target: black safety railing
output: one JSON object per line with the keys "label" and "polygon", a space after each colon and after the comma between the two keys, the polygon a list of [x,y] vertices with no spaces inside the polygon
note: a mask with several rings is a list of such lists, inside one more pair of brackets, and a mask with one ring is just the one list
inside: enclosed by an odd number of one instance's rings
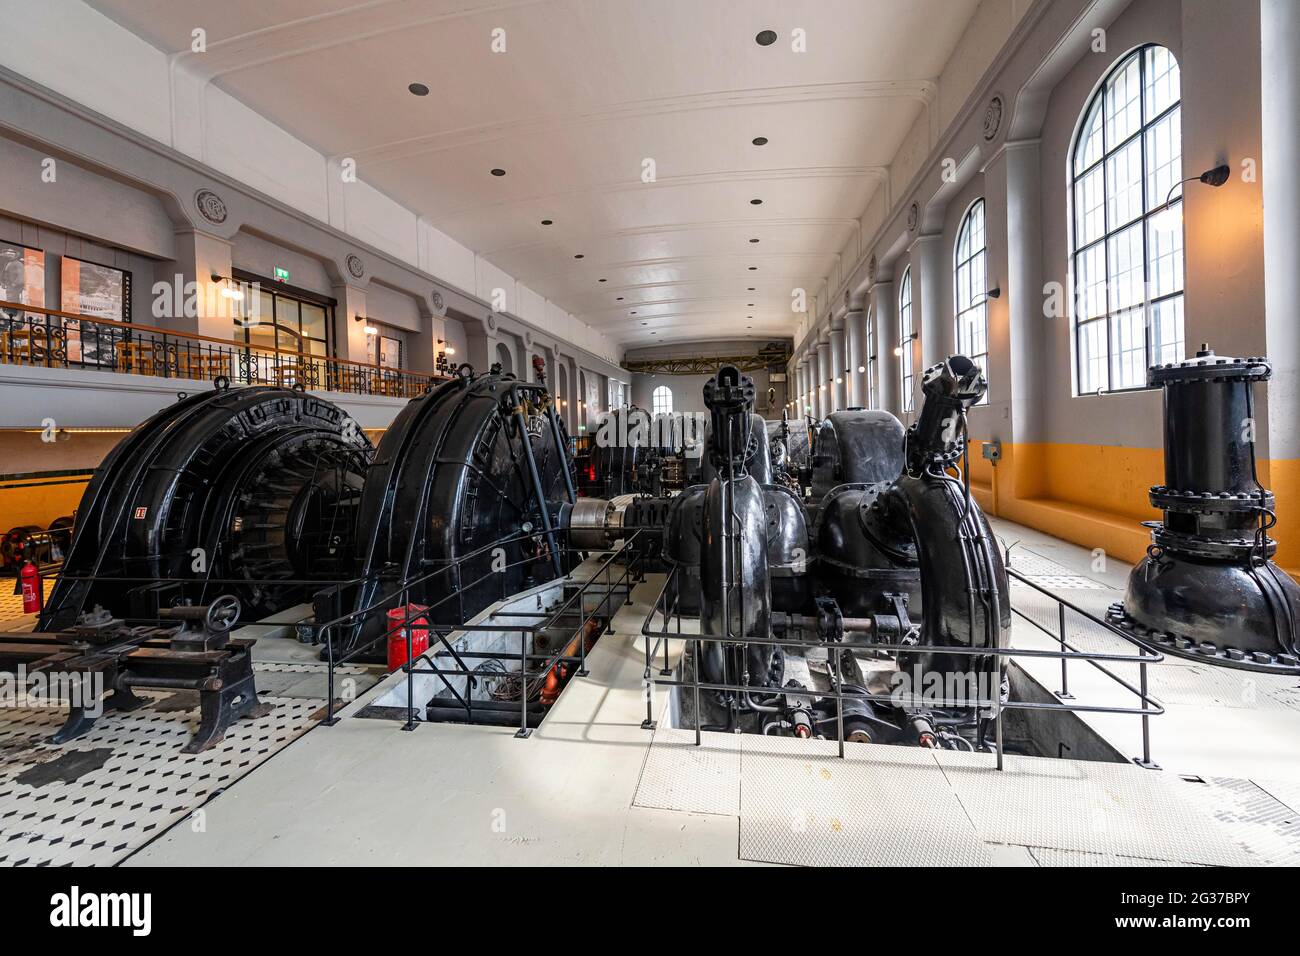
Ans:
{"label": "black safety railing", "polygon": [[[594,623],[608,621],[605,633],[613,634],[614,595],[629,603],[632,585],[642,579],[642,556],[637,547],[640,531],[633,531],[609,550],[574,547],[568,540],[568,529],[519,533],[447,562],[424,574],[401,581],[391,593],[365,607],[312,626],[314,640],[324,645],[328,665],[327,726],[337,724],[336,669],[364,657],[371,657],[395,635],[404,640],[406,652],[401,668],[406,680],[406,731],[419,725],[415,695],[415,676],[435,675],[454,701],[448,708],[464,712],[466,722],[474,723],[475,707],[485,711],[484,701],[475,701],[472,691],[478,680],[509,678],[519,682],[519,738],[530,736],[530,698],[556,667],[578,665],[573,676],[586,676],[587,639]],[[539,564],[536,556],[496,565],[471,581],[461,577],[465,565],[498,549],[527,542],[549,550],[553,539],[566,542],[558,550],[568,573],[538,585],[541,590],[560,582],[567,594],[559,604],[529,612],[487,609],[482,623],[472,624],[460,599],[463,594],[495,579],[500,582],[500,601],[526,598],[526,593],[507,593],[510,568]],[[458,650],[452,640],[472,633],[518,634],[519,652]],[[350,643],[348,651],[339,653],[346,635],[364,633],[367,623],[380,618],[385,623],[379,634]],[[411,605],[410,594],[445,587],[446,595],[429,605]],[[518,662],[518,671],[485,672],[469,661]],[[537,653],[537,635],[560,633],[552,651]],[[416,654],[414,630],[427,630],[429,649]],[[455,606],[452,622],[433,620]],[[599,563],[582,570],[580,563],[595,555]],[[501,618],[529,617],[526,623],[507,624]],[[391,621],[388,612],[401,608],[401,620]],[[455,666],[440,666],[438,657],[450,658]],[[599,601],[587,602],[594,591],[599,593]],[[463,679],[463,694],[452,681]]]}
{"label": "black safety railing", "polygon": [[[209,381],[223,379],[239,385],[272,385],[318,391],[376,395],[397,398],[412,398],[453,377],[447,373],[423,373],[348,360],[249,341],[244,342],[15,303],[0,301],[0,364],[122,373],[169,379]],[[268,322],[259,332],[273,337],[276,329]]]}
{"label": "black safety railing", "polygon": [[[700,692],[705,691],[739,695],[783,693],[783,689],[744,684],[700,681],[701,644],[747,644],[826,650],[831,686],[829,690],[806,689],[803,694],[835,700],[838,756],[845,757],[844,710],[841,701],[849,699],[928,708],[960,708],[991,712],[995,736],[993,751],[999,771],[1004,768],[1003,712],[1012,710],[1135,715],[1142,721],[1143,754],[1138,764],[1145,767],[1156,767],[1151,757],[1149,719],[1164,713],[1164,708],[1148,692],[1147,666],[1165,660],[1162,654],[1147,648],[1103,620],[1031,582],[1008,568],[1009,575],[1061,603],[1061,633],[1053,636],[1061,646],[1059,650],[890,643],[855,637],[829,643],[800,635],[794,627],[779,637],[768,635],[714,635],[684,632],[682,628],[681,598],[682,568],[674,567],[643,623],[647,709],[643,728],[655,728],[652,686],[660,686],[694,694],[693,723],[696,745],[701,743]],[[976,699],[926,694],[922,699],[898,693],[876,694],[845,691],[842,679],[840,651],[854,651],[944,655],[998,658],[996,690]],[[1017,658],[1060,659],[1064,691],[1056,694],[1058,702],[1003,699],[1000,685],[1004,661]],[[1135,706],[1078,703],[1069,695],[1065,669],[1072,660],[1088,662],[1137,698]],[[1065,609],[1101,627],[1138,650],[1136,654],[1081,651],[1065,639]],[[693,646],[693,662],[689,676],[673,677],[669,647],[674,643]],[[1108,664],[1138,665],[1140,675],[1137,687],[1103,665]],[[657,676],[653,674],[661,650],[664,663]]]}

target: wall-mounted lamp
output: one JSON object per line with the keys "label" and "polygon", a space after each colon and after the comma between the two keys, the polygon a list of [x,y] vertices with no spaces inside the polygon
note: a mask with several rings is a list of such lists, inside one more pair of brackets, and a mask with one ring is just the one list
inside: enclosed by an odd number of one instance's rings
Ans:
{"label": "wall-mounted lamp", "polygon": [[900,344],[893,349],[893,352],[896,357],[901,357],[903,353],[903,344],[918,339],[918,334],[914,332],[905,337]]}
{"label": "wall-mounted lamp", "polygon": [[448,342],[438,338],[437,343],[439,346],[443,346],[442,351],[447,355],[456,355],[456,350]]}
{"label": "wall-mounted lamp", "polygon": [[378,329],[373,325],[369,321],[366,317],[360,314],[354,315],[354,321],[365,323],[363,331],[367,336],[373,336],[378,334]]}
{"label": "wall-mounted lamp", "polygon": [[864,365],[859,365],[856,371],[860,374],[865,373],[866,369]]}
{"label": "wall-mounted lamp", "polygon": [[1152,225],[1155,230],[1162,233],[1171,233],[1176,231],[1181,223],[1181,217],[1172,208],[1174,192],[1187,183],[1197,181],[1216,188],[1226,184],[1231,175],[1231,167],[1225,163],[1204,172],[1198,176],[1188,178],[1173,184],[1167,194],[1166,200],[1152,218]]}
{"label": "wall-mounted lamp", "polygon": [[1001,295],[1000,287],[996,286],[995,287],[987,291],[981,299],[980,302],[986,301],[988,299],[999,299]]}
{"label": "wall-mounted lamp", "polygon": [[[233,285],[233,282],[221,289],[221,295],[226,298],[236,301],[241,301],[244,297],[243,290]],[[212,273],[210,277],[213,284],[219,284],[227,282],[227,278],[216,273]]]}

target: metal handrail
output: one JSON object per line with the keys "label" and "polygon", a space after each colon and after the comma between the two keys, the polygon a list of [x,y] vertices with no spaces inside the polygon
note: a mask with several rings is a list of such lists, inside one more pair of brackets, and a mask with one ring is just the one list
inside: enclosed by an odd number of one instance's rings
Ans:
{"label": "metal handrail", "polygon": [[369,363],[186,332],[5,301],[0,304],[0,364],[89,369],[189,381],[202,381],[224,377],[237,384],[300,385],[308,390],[411,398],[454,376],[389,368]]}
{"label": "metal handrail", "polygon": [[[1087,660],[1137,697],[1139,706],[1129,707],[1064,703],[1074,698],[1057,693],[1061,703],[1003,700],[1000,691],[989,700],[925,699],[926,707],[990,708],[994,711],[996,769],[1005,768],[1001,716],[1004,710],[1025,710],[1127,714],[1140,716],[1143,726],[1143,755],[1138,765],[1155,768],[1150,751],[1149,718],[1165,713],[1163,705],[1149,695],[1146,665],[1163,661],[1164,655],[1145,647],[1083,609],[1058,598],[1064,606],[1121,637],[1138,649],[1137,655],[1081,651],[1066,642],[1062,623],[1061,650],[973,647],[857,641],[826,642],[788,635],[783,638],[682,633],[679,580],[683,570],[680,565],[674,567],[642,623],[641,634],[645,640],[645,682],[650,686],[690,688],[695,695],[694,726],[696,745],[701,743],[699,692],[705,690],[743,694],[771,690],[753,685],[700,682],[701,643],[750,643],[804,648],[845,649],[994,657],[1011,660],[1017,657],[1061,659],[1063,668],[1070,659]],[[815,691],[815,696],[836,700],[838,755],[844,758],[843,708],[838,702],[848,699],[898,703],[897,695],[844,693],[838,653],[826,654],[832,670],[833,690]],[[695,659],[690,680],[669,678],[668,652],[671,641],[694,642]],[[1141,669],[1140,684],[1137,688],[1100,665],[1102,661],[1135,664]],[[662,646],[665,665],[658,678],[652,676],[653,662]],[[653,730],[653,701],[647,693],[647,719],[641,726]],[[1050,597],[1057,597],[1014,571],[1011,575]],[[663,618],[663,629],[651,628],[657,614]],[[671,587],[674,595],[671,608],[664,604]],[[666,629],[675,616],[676,631]]]}
{"label": "metal handrail", "polygon": [[[604,560],[564,602],[536,615],[544,620],[527,624],[468,624],[463,617],[455,623],[435,623],[430,617],[463,591],[496,577],[502,583],[503,593],[508,570],[539,561],[535,555],[490,570],[469,583],[462,582],[433,604],[416,608],[409,604],[410,589],[431,582],[435,577],[456,572],[468,561],[508,544],[530,539],[538,542],[550,536],[544,531],[518,533],[452,560],[444,560],[441,567],[402,582],[400,589],[366,607],[313,626],[314,635],[325,646],[328,668],[326,726],[335,725],[335,669],[385,644],[394,633],[405,635],[406,657],[402,666],[407,686],[407,720],[402,729],[413,730],[418,723],[414,698],[414,674],[437,675],[472,719],[473,704],[468,683],[480,675],[467,667],[463,659],[484,656],[520,660],[520,737],[528,737],[528,681],[539,674],[546,674],[559,663],[579,662],[578,676],[587,674],[584,633],[589,623],[609,609],[612,595],[639,574],[640,553],[636,546],[641,530],[632,530],[616,548],[607,551]],[[584,615],[570,637],[559,642],[558,650],[548,656],[529,652],[538,631],[555,630],[559,620],[598,583],[604,573],[604,596],[597,606]],[[453,634],[469,632],[519,633],[519,654],[483,654],[457,651],[448,639]],[[335,636],[340,626],[358,627],[381,613],[385,615],[385,630],[340,656],[335,651]],[[446,669],[435,665],[428,650],[416,657],[413,653],[413,624],[427,630],[460,666]],[[450,683],[449,677],[463,677],[468,682],[463,700]],[[589,555],[590,549],[567,547],[560,549],[562,557]],[[403,620],[390,625],[387,620],[388,610],[404,608]],[[611,567],[622,558],[625,566],[617,581],[613,580]],[[579,652],[576,657],[563,652],[577,639]],[[540,670],[529,671],[529,662],[545,661]],[[570,529],[555,529],[550,535],[567,537]],[[572,573],[552,580],[571,580]],[[425,670],[417,666],[421,661],[430,666]],[[625,601],[631,599],[628,585]]]}

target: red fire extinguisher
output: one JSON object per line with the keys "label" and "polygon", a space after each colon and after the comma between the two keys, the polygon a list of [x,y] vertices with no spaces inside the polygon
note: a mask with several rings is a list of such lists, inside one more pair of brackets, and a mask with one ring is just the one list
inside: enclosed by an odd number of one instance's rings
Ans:
{"label": "red fire extinguisher", "polygon": [[43,609],[43,584],[40,572],[36,565],[28,560],[22,567],[20,573],[21,590],[24,613],[40,613]]}

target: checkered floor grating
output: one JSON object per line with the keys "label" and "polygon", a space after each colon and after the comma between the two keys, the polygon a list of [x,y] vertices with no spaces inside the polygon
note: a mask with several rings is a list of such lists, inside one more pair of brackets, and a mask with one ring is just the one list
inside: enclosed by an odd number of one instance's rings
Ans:
{"label": "checkered floor grating", "polygon": [[66,712],[61,708],[0,708],[0,865],[111,865],[120,861],[186,816],[196,829],[204,825],[200,807],[215,793],[229,786],[313,726],[325,701],[262,696],[274,709],[264,718],[240,720],[230,727],[223,741],[200,755],[180,752],[198,723],[197,695],[138,692],[154,702],[134,712],[104,714],[87,735],[63,745],[50,745],[44,740],[62,725]]}
{"label": "checkered floor grating", "polygon": [[848,743],[845,760],[838,759],[834,741],[706,733],[697,749],[691,730],[663,728],[655,732],[634,801],[637,806],[739,817],[739,859],[794,865],[987,865],[996,846],[1024,847],[1039,866],[1132,866],[1297,865],[1300,861],[1300,813],[1285,800],[1300,797],[1294,785],[1226,779],[1188,781],[1172,773],[1146,770],[1131,765],[1007,756],[1006,771],[996,771],[990,755]]}
{"label": "checkered floor grating", "polygon": [[[1300,711],[1300,682],[1296,678],[1234,669],[1167,657],[1165,661],[1148,667],[1151,694],[1162,703],[1280,711]],[[1058,605],[1055,600],[1024,585],[1012,583],[1012,605],[1015,610],[1013,642],[1016,646],[1057,646],[1052,640],[1059,631]],[[1078,650],[1136,655],[1137,646],[1099,625],[1067,610],[1066,617],[1066,640]],[[1061,596],[1097,617],[1103,617],[1107,607],[1117,599],[1118,591],[1061,591]],[[1137,676],[1137,666],[1128,664],[1107,664],[1122,676],[1131,679]],[[1021,615],[1040,626],[1041,630],[1021,619]]]}

